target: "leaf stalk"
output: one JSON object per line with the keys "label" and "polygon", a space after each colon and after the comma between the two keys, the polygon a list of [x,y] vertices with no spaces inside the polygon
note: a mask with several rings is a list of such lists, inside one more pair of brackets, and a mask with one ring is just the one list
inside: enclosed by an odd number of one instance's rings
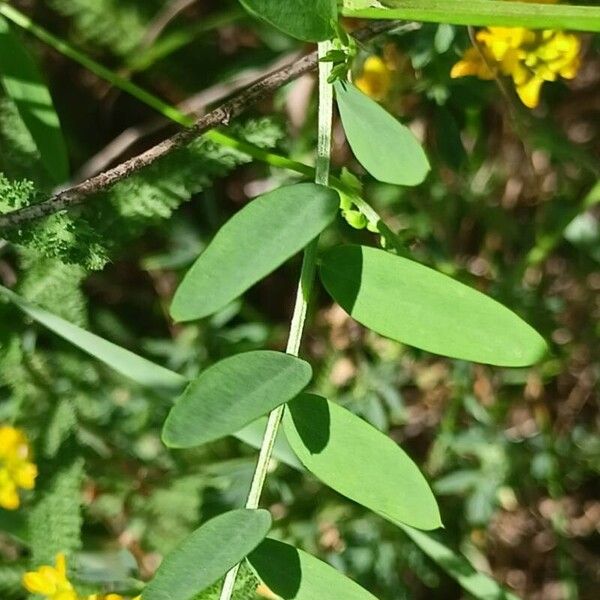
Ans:
{"label": "leaf stalk", "polygon": [[[329,181],[333,109],[333,88],[328,82],[332,64],[328,62],[319,62],[319,98],[317,155],[315,171],[315,183],[327,186]],[[305,248],[294,309],[291,321],[286,353],[298,357],[315,277],[318,240],[318,236]],[[286,406],[282,405],[272,411],[269,416],[250,490],[245,508],[254,509],[258,508],[266,479],[277,435]],[[226,576],[219,600],[231,600],[240,565],[236,565]],[[318,48],[319,57],[323,58],[331,48],[331,42],[321,42]]]}

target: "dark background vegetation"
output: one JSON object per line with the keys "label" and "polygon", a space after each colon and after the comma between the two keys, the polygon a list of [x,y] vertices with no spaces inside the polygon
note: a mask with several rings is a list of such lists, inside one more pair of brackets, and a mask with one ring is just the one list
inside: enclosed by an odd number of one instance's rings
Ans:
{"label": "dark background vegetation", "polygon": [[[578,78],[570,83],[546,84],[540,109],[525,111],[514,96],[505,99],[494,82],[449,79],[449,71],[469,42],[464,29],[426,25],[409,34],[384,36],[360,52],[356,68],[369,53],[394,56],[393,87],[384,104],[423,139],[434,169],[420,187],[406,190],[365,180],[365,196],[384,216],[416,258],[494,296],[520,314],[546,337],[552,351],[542,364],[527,370],[499,369],[440,358],[385,340],[355,324],[318,289],[303,350],[316,369],[315,388],[390,434],[421,466],[438,497],[446,529],[443,540],[519,595],[533,600],[596,599],[600,588],[600,532],[598,407],[600,286],[599,166],[600,64],[598,37],[584,36],[585,58]],[[164,554],[202,519],[243,502],[255,461],[255,451],[229,438],[193,452],[166,452],[158,437],[169,401],[131,385],[2,305],[0,356],[0,419],[20,403],[19,424],[34,438],[41,469],[40,490],[61,484],[50,478],[68,467],[83,479],[83,532],[79,540],[78,523],[56,526],[79,552],[80,579],[133,590],[132,578],[148,578]],[[202,323],[174,326],[165,314],[178,279],[221,224],[252,197],[294,176],[211,146],[205,147],[185,165],[201,190],[164,220],[168,184],[121,190],[123,198],[89,205],[87,219],[93,229],[112,206],[134,207],[101,235],[118,238],[107,250],[111,260],[103,269],[87,273],[75,258],[53,257],[43,248],[20,249],[7,243],[0,251],[0,282],[95,332],[182,373],[193,374],[219,358],[247,349],[284,347],[300,263],[292,260],[229,308]],[[236,2],[191,1],[157,33],[157,17],[171,3],[155,0],[27,0],[14,3],[47,29],[175,105],[197,94],[213,103],[230,93],[230,83],[268,70],[283,57],[309,49],[242,15]],[[273,512],[277,534],[330,561],[382,599],[461,598],[465,594],[395,527],[281,463],[270,474],[263,503]],[[153,111],[53,51],[27,38],[48,80],[68,140],[74,177],[90,174],[150,146],[176,128],[166,123],[116,155],[106,145],[128,128],[142,127],[157,118]],[[314,77],[308,76],[258,103],[242,121],[241,135],[308,163],[313,159],[315,136]],[[0,534],[2,597],[21,598],[16,577],[29,558],[19,539]],[[33,178],[6,140],[7,116],[3,117],[2,169],[14,178]],[[322,238],[323,247],[346,239],[378,244],[376,235],[352,230],[341,220]],[[334,169],[346,165],[360,175],[336,122]],[[166,40],[187,42],[162,58],[151,56]],[[45,507],[51,515],[70,510],[68,504]],[[32,521],[26,504],[14,518]],[[102,162],[89,163],[100,152]]]}

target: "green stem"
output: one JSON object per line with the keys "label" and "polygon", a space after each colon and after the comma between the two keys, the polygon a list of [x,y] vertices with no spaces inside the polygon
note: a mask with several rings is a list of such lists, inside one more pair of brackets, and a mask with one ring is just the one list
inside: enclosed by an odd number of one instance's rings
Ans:
{"label": "green stem", "polygon": [[351,17],[370,19],[399,19],[476,26],[496,26],[565,29],[600,32],[600,9],[596,7],[576,5],[553,5],[549,4],[517,1],[497,0],[380,0],[383,7],[357,9],[346,7],[342,9],[342,15]]}
{"label": "green stem", "polygon": [[[194,119],[132,82],[103,66],[36,24],[25,15],[7,4],[0,2],[0,13],[15,24],[24,29],[59,52],[72,59],[118,88],[126,92],[156,110],[166,118],[186,127],[194,125]],[[204,134],[205,138],[221,145],[239,150],[257,160],[277,168],[287,169],[308,177],[316,177],[316,169],[303,163],[262,149],[217,130],[211,130]],[[351,197],[356,206],[373,226],[377,229],[390,245],[395,247],[400,254],[404,254],[404,248],[395,235],[387,226],[372,207],[351,189],[346,187],[339,179],[331,177],[331,186]]]}
{"label": "green stem", "polygon": [[31,19],[8,4],[0,3],[0,14],[18,26],[24,29],[65,56],[69,57],[97,75],[156,110],[165,117],[187,127],[193,125],[193,119],[120,75],[103,66],[36,24]]}
{"label": "green stem", "polygon": [[[298,161],[264,150],[246,142],[234,138],[219,130],[212,130],[205,133],[204,137],[221,145],[233,148],[246,154],[259,161],[277,168],[286,169],[308,177],[316,177],[317,169]],[[351,199],[357,209],[364,215],[367,220],[383,237],[388,245],[394,248],[399,255],[407,256],[406,249],[396,235],[385,223],[375,209],[351,188],[347,186],[337,177],[329,176],[329,186],[343,193]]]}
{"label": "green stem", "polygon": [[[328,186],[329,178],[333,105],[333,87],[326,81],[331,71],[331,62],[319,62],[319,102],[317,158],[314,173],[315,183]],[[291,321],[286,353],[298,356],[315,276],[318,236],[305,249],[294,310]],[[281,405],[270,413],[246,505],[250,509],[258,508],[278,431],[286,405]],[[220,600],[231,600],[239,568],[238,564],[226,576],[221,593]],[[319,56],[323,58],[330,48],[330,42],[321,42],[319,46]]]}
{"label": "green stem", "polygon": [[254,159],[277,168],[289,170],[311,178],[315,176],[315,168],[303,163],[275,153],[270,152],[247,142],[240,140],[229,135],[220,130],[211,130],[204,133],[203,137],[223,146],[230,147],[250,156]]}
{"label": "green stem", "polygon": [[160,37],[151,47],[134,52],[127,62],[127,69],[132,73],[137,73],[143,71],[194,41],[202,34],[229,24],[243,17],[247,13],[240,7],[231,7],[223,12],[202,19],[201,21]]}
{"label": "green stem", "polygon": [[[191,127],[194,123],[194,119],[139,86],[98,63],[36,24],[25,15],[8,5],[0,2],[0,13],[15,24],[24,29],[65,56],[69,57],[116,87],[128,93],[145,104],[155,109],[166,118],[186,127]],[[276,154],[269,152],[216,130],[205,132],[204,137],[222,145],[236,149],[249,155],[258,160],[279,168],[285,168],[313,178],[315,172],[312,167]]]}

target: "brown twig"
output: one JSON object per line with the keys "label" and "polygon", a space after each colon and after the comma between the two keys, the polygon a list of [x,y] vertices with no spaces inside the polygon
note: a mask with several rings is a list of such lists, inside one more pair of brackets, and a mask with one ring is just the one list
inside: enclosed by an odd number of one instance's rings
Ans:
{"label": "brown twig", "polygon": [[[30,221],[42,218],[63,210],[79,205],[92,196],[108,189],[120,181],[134,174],[175,150],[186,145],[207,131],[221,125],[226,125],[260,99],[300,76],[316,68],[318,61],[317,52],[313,52],[277,70],[251,85],[207,114],[202,116],[190,127],[179,132],[140,154],[112,168],[71,187],[58,192],[42,202],[0,215],[0,229],[13,228]],[[355,33],[355,37],[361,41],[367,41],[382,33],[398,27],[398,21],[376,21]]]}
{"label": "brown twig", "polygon": [[[219,103],[241,91],[253,82],[264,77],[269,73],[282,67],[300,58],[302,54],[298,52],[293,52],[277,59],[266,67],[249,69],[244,71],[230,80],[218,83],[196,94],[177,105],[178,110],[186,114],[193,115],[197,118],[207,113],[209,105]],[[155,134],[174,122],[160,115],[146,123],[132,126],[122,132],[106,146],[91,158],[82,166],[74,177],[71,183],[78,183],[93,176],[106,169],[135,144],[145,137]]]}

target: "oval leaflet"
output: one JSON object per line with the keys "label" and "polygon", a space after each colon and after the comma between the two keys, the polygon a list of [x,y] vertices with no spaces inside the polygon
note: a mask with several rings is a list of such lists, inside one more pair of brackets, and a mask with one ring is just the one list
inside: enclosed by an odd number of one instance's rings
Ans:
{"label": "oval leaflet", "polygon": [[164,424],[162,437],[165,444],[173,448],[186,448],[200,445],[237,432],[253,421],[296,396],[309,382],[312,376],[312,369],[308,363],[291,355],[273,351],[254,351],[234,355],[218,362],[201,373],[198,378],[191,382],[172,408]]}
{"label": "oval leaflet", "polygon": [[187,273],[177,290],[171,306],[171,315],[177,321],[190,321],[210,315],[225,306],[301,250],[335,219],[339,206],[339,198],[336,192],[326,187],[310,183],[301,183],[290,186],[286,186],[256,198],[237,213],[218,231],[214,238]]}
{"label": "oval leaflet", "polygon": [[268,511],[260,510],[239,509],[224,513],[208,521],[187,537],[171,552],[165,557],[154,577],[143,590],[143,600],[189,600],[214,583],[255,548],[266,536],[271,526],[271,517]]}
{"label": "oval leaflet", "polygon": [[337,0],[240,0],[241,4],[251,13],[293,37],[306,41],[316,42],[325,40],[333,36],[332,22],[337,19]]}
{"label": "oval leaflet", "polygon": [[374,596],[347,577],[326,563],[307,553],[292,546],[273,539],[267,538],[248,556],[248,561],[259,577],[272,592],[284,600],[314,600],[318,599],[353,600],[377,600]]}
{"label": "oval leaflet", "polygon": [[382,250],[358,245],[337,246],[325,253],[320,272],[321,278],[329,294],[356,320],[379,334],[433,353],[454,358],[500,366],[519,367],[530,365],[541,359],[546,350],[546,344],[538,333],[510,310],[491,298],[432,269],[410,260],[396,256]]}
{"label": "oval leaflet", "polygon": [[336,98],[344,130],[349,144],[357,159],[372,176],[380,181],[397,185],[412,186],[420,184],[425,178],[430,168],[425,152],[411,131],[373,100],[364,94],[349,82],[335,84]]}
{"label": "oval leaflet", "polygon": [[372,510],[395,524],[406,524],[420,529],[431,530],[441,526],[441,520],[436,500],[427,482],[416,465],[395,442],[366,422],[344,408],[316,395],[303,394],[288,403],[284,418],[284,428],[288,441],[306,468],[322,481],[340,493]]}

